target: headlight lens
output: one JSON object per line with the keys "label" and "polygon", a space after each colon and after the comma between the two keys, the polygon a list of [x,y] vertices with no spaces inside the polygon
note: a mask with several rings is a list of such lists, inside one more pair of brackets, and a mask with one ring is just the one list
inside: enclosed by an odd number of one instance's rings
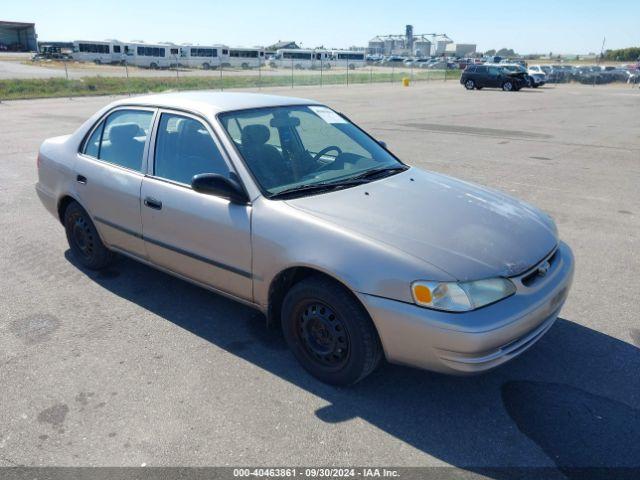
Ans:
{"label": "headlight lens", "polygon": [[516,290],[515,286],[510,280],[503,278],[494,278],[468,282],[445,282],[417,281],[412,284],[412,295],[416,304],[424,307],[451,312],[463,312],[473,310],[487,305],[512,295]]}

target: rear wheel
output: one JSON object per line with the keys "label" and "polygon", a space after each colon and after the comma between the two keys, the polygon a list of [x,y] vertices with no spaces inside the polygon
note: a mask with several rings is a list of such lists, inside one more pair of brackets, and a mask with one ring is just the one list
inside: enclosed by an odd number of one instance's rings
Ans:
{"label": "rear wheel", "polygon": [[64,217],[64,222],[67,239],[73,256],[84,266],[90,269],[97,270],[104,268],[112,262],[114,255],[102,242],[94,225],[90,217],[87,213],[78,203],[74,201],[67,206]]}
{"label": "rear wheel", "polygon": [[465,88],[468,90],[472,90],[476,88],[475,82],[472,80],[470,79],[465,82]]}
{"label": "rear wheel", "polygon": [[368,375],[377,367],[382,355],[381,345],[375,328],[368,314],[344,287],[328,279],[320,277],[310,277],[294,285],[284,299],[281,319],[284,336],[290,349],[298,360],[307,371],[323,382],[336,385],[347,385],[354,384]]}
{"label": "rear wheel", "polygon": [[204,63],[202,66],[204,70],[209,70],[211,67],[209,63]]}
{"label": "rear wheel", "polygon": [[150,69],[158,69],[158,64],[153,62],[150,65]]}
{"label": "rear wheel", "polygon": [[503,91],[512,91],[514,90],[514,86],[512,82],[511,81],[507,81],[503,83],[502,86]]}

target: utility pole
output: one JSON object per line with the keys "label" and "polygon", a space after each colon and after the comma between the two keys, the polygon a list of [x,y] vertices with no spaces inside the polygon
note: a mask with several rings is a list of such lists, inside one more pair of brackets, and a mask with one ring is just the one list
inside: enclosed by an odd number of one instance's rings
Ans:
{"label": "utility pole", "polygon": [[606,40],[606,35],[604,38],[603,36],[603,41],[602,43],[600,56],[598,60],[598,64],[599,63],[602,61],[603,57]]}

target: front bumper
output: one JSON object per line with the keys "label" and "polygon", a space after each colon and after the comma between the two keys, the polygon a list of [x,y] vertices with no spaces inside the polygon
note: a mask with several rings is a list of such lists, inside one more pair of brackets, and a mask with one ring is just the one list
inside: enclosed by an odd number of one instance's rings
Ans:
{"label": "front bumper", "polygon": [[415,305],[361,293],[358,296],[370,314],[378,331],[387,359],[391,362],[451,374],[466,374],[479,373],[496,367],[520,354],[530,347],[548,331],[557,317],[567,296],[572,282],[574,269],[574,258],[569,246],[561,242],[555,252],[547,258],[552,261],[548,274],[529,282],[535,268],[513,280],[517,288],[516,294],[495,304],[466,313],[450,313],[427,309]]}

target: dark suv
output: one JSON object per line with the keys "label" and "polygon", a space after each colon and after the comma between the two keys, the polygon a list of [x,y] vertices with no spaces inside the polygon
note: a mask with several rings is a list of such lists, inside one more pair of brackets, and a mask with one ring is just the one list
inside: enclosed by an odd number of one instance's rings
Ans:
{"label": "dark suv", "polygon": [[464,71],[459,82],[469,90],[477,89],[479,90],[485,87],[496,88],[501,88],[505,91],[517,91],[528,85],[526,72],[520,72],[510,71],[501,66],[487,65],[470,65]]}

